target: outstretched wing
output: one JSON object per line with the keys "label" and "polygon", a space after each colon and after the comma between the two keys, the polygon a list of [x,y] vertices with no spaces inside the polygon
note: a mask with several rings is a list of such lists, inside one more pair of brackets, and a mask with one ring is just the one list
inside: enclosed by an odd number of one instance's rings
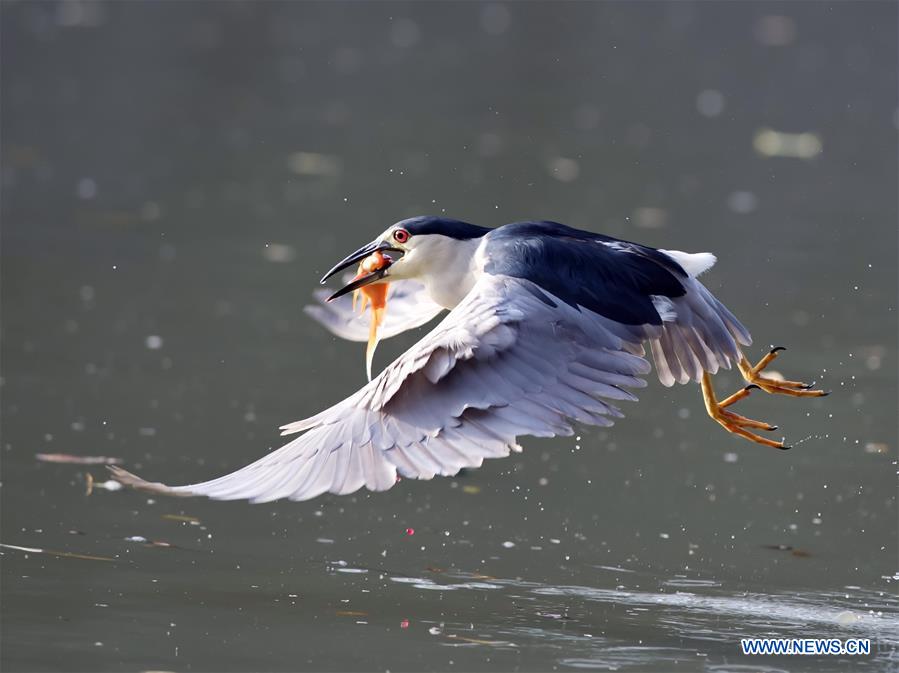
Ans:
{"label": "outstretched wing", "polygon": [[364,486],[375,491],[392,487],[397,475],[428,480],[435,475],[453,475],[461,468],[479,466],[485,458],[500,458],[520,449],[515,440],[520,435],[548,436],[573,434],[571,421],[607,426],[621,413],[612,401],[637,399],[625,389],[645,386],[641,376],[650,370],[647,360],[626,351],[634,348],[615,333],[620,325],[596,313],[570,305],[526,279],[485,273],[464,300],[430,333],[354,395],[314,417],[284,426],[284,434],[305,433],[263,458],[231,474],[210,481],[178,487],[151,484],[116,467],[113,471],[120,481],[134,487],[177,495],[203,495],[219,499],[249,499],[259,503],[279,499],[305,500],[325,492],[350,493]]}
{"label": "outstretched wing", "polygon": [[[410,329],[418,327],[430,321],[445,309],[432,301],[423,284],[415,280],[399,280],[391,283],[388,289],[388,304],[384,320],[379,329],[379,338],[388,338]],[[332,291],[325,289],[318,289],[313,294],[318,303],[305,306],[304,311],[336,336],[352,341],[365,342],[369,339],[369,313],[354,310],[351,295],[345,295],[330,302],[326,301]],[[349,273],[349,283],[353,275]]]}

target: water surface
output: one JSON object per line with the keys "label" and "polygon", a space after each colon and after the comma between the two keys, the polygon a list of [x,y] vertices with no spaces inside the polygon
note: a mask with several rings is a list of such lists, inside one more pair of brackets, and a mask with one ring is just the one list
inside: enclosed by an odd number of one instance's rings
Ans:
{"label": "water surface", "polygon": [[[643,670],[730,671],[894,669],[899,638],[896,483],[897,427],[896,5],[891,3],[450,4],[328,3],[30,3],[2,4],[2,544],[96,558],[2,548],[2,665],[5,670]],[[835,395],[809,402],[754,394],[741,410],[779,425],[797,447],[784,453],[731,438],[705,417],[698,388],[649,386],[616,426],[553,440],[523,439],[524,453],[453,479],[401,483],[389,492],[264,505],[164,499],[98,487],[86,496],[87,474],[103,484],[103,467],[39,462],[36,453],[111,456],[148,478],[180,484],[233,470],[278,445],[277,426],[311,415],[364,383],[363,348],[331,338],[300,311],[322,271],[395,220],[420,213],[441,213],[485,225],[542,217],[666,248],[714,252],[720,260],[705,282],[754,332],[758,356],[774,343],[790,347],[776,367],[790,377],[819,381]],[[872,638],[875,654],[857,659],[742,657],[741,636]],[[380,367],[421,334],[382,345]],[[727,372],[715,379],[722,394],[741,384]]]}

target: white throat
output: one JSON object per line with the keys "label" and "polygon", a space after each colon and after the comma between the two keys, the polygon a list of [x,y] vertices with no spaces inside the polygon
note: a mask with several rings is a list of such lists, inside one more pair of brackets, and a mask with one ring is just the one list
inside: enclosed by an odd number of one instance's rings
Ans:
{"label": "white throat", "polygon": [[482,273],[482,266],[478,261],[477,251],[484,239],[459,240],[441,236],[433,236],[433,240],[429,240],[426,245],[419,246],[404,258],[403,263],[409,265],[404,271],[403,275],[414,276],[424,284],[432,300],[436,303],[448,309],[453,309],[468,293]]}

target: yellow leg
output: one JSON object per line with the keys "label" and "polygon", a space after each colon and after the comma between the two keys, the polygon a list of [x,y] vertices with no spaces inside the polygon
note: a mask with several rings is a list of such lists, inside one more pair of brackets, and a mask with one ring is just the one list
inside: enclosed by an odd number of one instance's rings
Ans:
{"label": "yellow leg", "polygon": [[762,421],[757,421],[726,410],[725,408],[748,396],[753,388],[760,386],[752,385],[748,386],[720,402],[717,400],[711,380],[711,376],[708,372],[704,372],[702,377],[701,386],[706,408],[709,416],[730,432],[751,441],[775,448],[782,449],[789,449],[783,443],[768,439],[748,431],[746,427],[770,431],[778,428]]}
{"label": "yellow leg", "polygon": [[774,394],[781,394],[799,397],[814,397],[827,396],[829,392],[822,390],[813,390],[814,383],[808,384],[796,381],[780,380],[760,375],[785,347],[776,347],[763,357],[754,367],[743,356],[738,364],[740,370],[745,380],[755,385],[766,392]]}

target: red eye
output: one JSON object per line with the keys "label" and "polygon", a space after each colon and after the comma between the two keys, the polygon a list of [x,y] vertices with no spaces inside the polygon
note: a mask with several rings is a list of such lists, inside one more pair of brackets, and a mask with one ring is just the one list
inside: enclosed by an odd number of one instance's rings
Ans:
{"label": "red eye", "polygon": [[394,231],[393,236],[394,240],[400,243],[404,243],[408,241],[410,237],[409,232],[404,229],[398,229]]}

